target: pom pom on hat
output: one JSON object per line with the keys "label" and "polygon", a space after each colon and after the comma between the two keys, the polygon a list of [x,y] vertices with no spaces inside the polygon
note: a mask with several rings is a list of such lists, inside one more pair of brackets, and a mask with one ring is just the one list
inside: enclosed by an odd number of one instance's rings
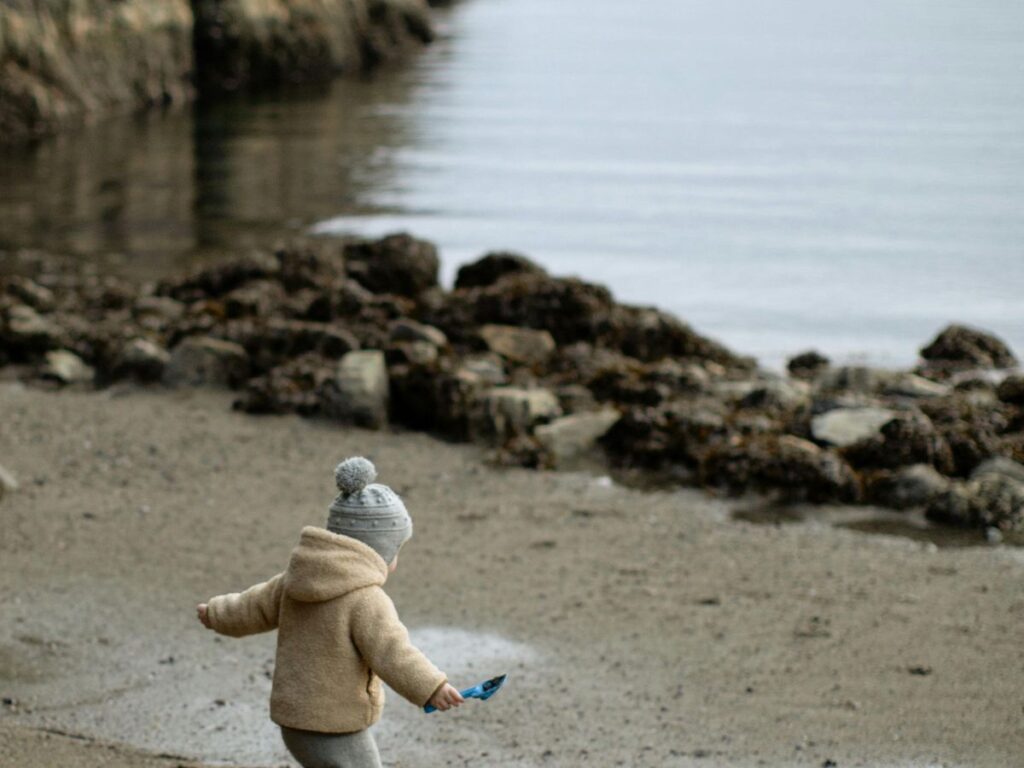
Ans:
{"label": "pom pom on hat", "polygon": [[377,473],[373,463],[363,457],[352,457],[338,464],[335,470],[335,480],[338,488],[344,495],[350,495],[359,492],[375,480]]}

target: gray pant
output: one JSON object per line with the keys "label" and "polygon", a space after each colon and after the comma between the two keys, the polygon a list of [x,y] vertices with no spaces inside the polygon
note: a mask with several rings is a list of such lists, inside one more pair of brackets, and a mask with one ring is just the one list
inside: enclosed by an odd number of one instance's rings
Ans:
{"label": "gray pant", "polygon": [[382,768],[375,740],[368,729],[352,733],[333,734],[294,729],[281,726],[282,736],[287,749],[303,768]]}

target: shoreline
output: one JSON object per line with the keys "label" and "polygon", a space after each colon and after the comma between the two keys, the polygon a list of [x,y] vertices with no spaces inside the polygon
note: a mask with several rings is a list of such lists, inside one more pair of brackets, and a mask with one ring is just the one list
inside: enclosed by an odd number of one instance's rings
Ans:
{"label": "shoreline", "polygon": [[[72,767],[136,765],[137,749],[235,765],[279,765],[281,744],[266,718],[267,666],[272,659],[273,636],[219,643],[193,621],[193,603],[209,594],[243,586],[279,568],[302,524],[320,524],[331,495],[330,467],[345,454],[366,453],[407,501],[418,530],[388,588],[415,638],[459,682],[499,671],[510,673],[509,689],[486,705],[431,721],[391,695],[378,737],[386,764],[412,764],[427,754],[449,763],[482,755],[498,766],[616,764],[644,766],[757,765],[926,766],[1002,767],[1016,755],[1020,677],[1014,673],[1024,559],[1014,548],[955,549],[816,526],[768,528],[729,519],[737,503],[692,490],[639,492],[580,473],[487,468],[472,445],[448,444],[418,433],[363,430],[289,415],[255,418],[228,410],[229,395],[192,389],[169,394],[125,385],[98,392],[46,392],[9,383],[0,385],[0,409],[11,415],[0,431],[0,452],[22,487],[0,501],[5,527],[0,572],[10,599],[0,600],[0,692],[17,703],[0,711],[0,749],[62,755]],[[8,728],[51,728],[123,745],[101,753],[75,741],[54,745],[38,734]],[[491,551],[485,571],[480,561],[451,554]]]}
{"label": "shoreline", "polygon": [[440,259],[433,243],[397,233],[381,239],[299,239],[274,250],[229,257],[153,283],[133,283],[105,275],[90,264],[71,264],[36,253],[24,254],[25,275],[0,278],[0,364],[8,376],[55,387],[106,388],[119,381],[160,382],[169,390],[184,387],[229,388],[239,393],[233,407],[252,413],[294,413],[379,429],[390,424],[481,446],[496,465],[567,469],[598,455],[620,470],[642,471],[730,494],[764,492],[781,502],[864,503],[924,513],[933,522],[982,531],[992,540],[1024,540],[1024,378],[1012,350],[991,333],[951,324],[921,350],[922,362],[911,371],[835,365],[813,350],[790,359],[785,376],[764,369],[664,311],[617,302],[605,286],[552,275],[524,256],[498,251],[461,267],[451,291],[438,285]]}

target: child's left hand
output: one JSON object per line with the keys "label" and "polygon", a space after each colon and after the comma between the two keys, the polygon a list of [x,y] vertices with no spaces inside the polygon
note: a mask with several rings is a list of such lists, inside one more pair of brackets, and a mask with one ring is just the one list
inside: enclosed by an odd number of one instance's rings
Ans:
{"label": "child's left hand", "polygon": [[199,621],[208,629],[212,629],[212,627],[208,615],[208,605],[205,603],[201,603],[197,605],[197,616]]}

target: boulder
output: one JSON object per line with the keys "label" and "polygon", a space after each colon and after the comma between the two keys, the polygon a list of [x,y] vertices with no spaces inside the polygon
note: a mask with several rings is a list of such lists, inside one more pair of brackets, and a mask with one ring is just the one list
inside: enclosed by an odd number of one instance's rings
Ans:
{"label": "boulder", "polygon": [[380,240],[355,242],[345,247],[345,256],[348,261],[349,275],[371,291],[378,294],[393,294],[413,298],[438,284],[439,263],[436,247],[431,243],[403,233],[391,235]]}
{"label": "boulder", "polygon": [[488,324],[479,328],[479,335],[489,350],[512,362],[532,366],[540,366],[548,361],[556,348],[555,341],[547,330],[536,330],[511,326]]}
{"label": "boulder", "polygon": [[530,434],[535,426],[544,421],[549,421],[561,415],[562,411],[557,398],[551,391],[544,389],[533,389],[514,387],[494,387],[483,394],[482,407],[474,430],[476,437],[506,439],[513,436]]}
{"label": "boulder", "polygon": [[342,357],[338,364],[334,378],[325,385],[323,392],[323,409],[325,414],[336,419],[372,429],[378,429],[387,425],[389,404],[389,380],[384,353],[379,350],[360,350],[349,352]]}
{"label": "boulder", "polygon": [[20,276],[12,276],[6,280],[6,292],[20,301],[38,311],[46,312],[54,309],[55,298],[52,290],[30,279]]}
{"label": "boulder", "polygon": [[997,397],[1002,401],[1006,403],[1020,406],[1024,406],[1024,375],[1020,374],[1013,374],[1005,378],[998,386],[996,390]]}
{"label": "boulder", "polygon": [[256,253],[246,256],[226,260],[200,268],[183,277],[166,280],[159,284],[156,291],[157,295],[169,297],[181,302],[188,303],[211,298],[218,298],[240,287],[250,281],[271,278],[277,274],[279,266],[275,258],[263,253]]}
{"label": "boulder", "polygon": [[966,326],[953,324],[947,327],[929,344],[920,350],[921,358],[938,367],[961,368],[1013,368],[1019,363],[1007,345],[993,334]]}
{"label": "boulder", "polygon": [[619,350],[624,354],[645,361],[654,361],[665,357],[716,362],[729,368],[752,369],[754,365],[753,359],[740,357],[719,343],[696,332],[686,323],[667,312],[652,308],[618,305],[611,312],[608,329],[602,336],[602,342],[606,345]]}
{"label": "boulder", "polygon": [[436,327],[417,322],[408,318],[399,318],[391,323],[389,332],[391,341],[398,342],[425,342],[438,348],[442,348],[448,346],[448,340],[444,332]]}
{"label": "boulder", "polygon": [[455,281],[455,289],[490,286],[508,274],[530,274],[543,275],[547,274],[543,268],[524,256],[512,253],[500,252],[487,254],[475,262],[463,266],[458,270]]}
{"label": "boulder", "polygon": [[212,387],[238,387],[245,381],[249,372],[249,358],[244,348],[235,343],[210,337],[190,337],[182,341],[172,350],[163,374],[163,382],[169,386]]}
{"label": "boulder", "polygon": [[848,446],[877,434],[880,428],[896,416],[896,412],[889,409],[872,407],[834,408],[811,419],[811,435],[819,442],[839,447]]}
{"label": "boulder", "polygon": [[133,317],[142,327],[152,331],[160,332],[166,328],[174,321],[182,317],[186,311],[186,305],[168,296],[146,295],[137,298],[132,308]]}
{"label": "boulder", "polygon": [[602,440],[610,456],[621,466],[655,469],[677,466],[696,468],[704,455],[710,448],[728,437],[729,432],[723,406],[720,401],[709,399],[670,402],[656,407],[635,407],[627,410],[609,431]]}
{"label": "boulder", "polygon": [[142,338],[135,338],[128,342],[122,349],[114,366],[113,375],[117,378],[131,378],[141,381],[156,381],[160,380],[170,359],[170,354],[164,349],[150,340]]}
{"label": "boulder", "polygon": [[478,422],[482,393],[491,387],[491,383],[465,364],[454,367],[451,360],[443,359],[431,365],[401,364],[390,367],[391,387],[391,414],[394,421],[407,427],[437,433],[456,440],[469,440]]}
{"label": "boulder", "polygon": [[553,464],[560,465],[592,450],[600,438],[604,436],[620,417],[619,411],[607,408],[597,411],[570,415],[555,419],[549,423],[538,426],[535,431],[536,438],[551,458]]}
{"label": "boulder", "polygon": [[40,371],[40,377],[66,385],[70,384],[91,382],[94,378],[95,372],[93,368],[85,363],[82,359],[72,352],[63,349],[47,352],[45,356],[45,362]]}
{"label": "boulder", "polygon": [[829,358],[815,351],[811,350],[797,355],[789,359],[787,363],[787,370],[795,378],[810,380],[816,378],[823,370],[829,366],[830,362]]}
{"label": "boulder", "polygon": [[808,403],[810,399],[810,388],[805,381],[780,379],[772,379],[760,384],[756,385],[740,399],[739,405],[744,408],[760,409],[780,411],[792,410]]}
{"label": "boulder", "polygon": [[949,489],[951,482],[928,464],[917,464],[890,471],[882,471],[869,481],[868,499],[874,503],[900,510],[926,506],[935,498]]}
{"label": "boulder", "polygon": [[876,433],[843,448],[843,456],[856,468],[893,468],[920,463],[930,464],[944,474],[949,474],[954,468],[952,455],[948,443],[937,431],[926,415],[914,412],[901,413],[883,424]]}
{"label": "boulder", "polygon": [[0,345],[8,356],[17,361],[36,359],[40,357],[47,351],[61,345],[64,340],[64,333],[50,318],[40,315],[35,309],[23,304],[15,304],[7,309],[0,325]]}
{"label": "boulder", "polygon": [[823,502],[853,502],[859,499],[859,485],[853,471],[841,457],[806,440],[789,435],[758,435],[749,438],[723,443],[710,451],[701,466],[701,479],[704,484],[737,492],[749,490],[774,491],[786,498]]}
{"label": "boulder", "polygon": [[273,317],[264,321],[236,320],[224,326],[223,333],[233,341],[242,345],[250,356],[253,368],[260,373],[280,365],[289,359],[310,352],[337,359],[349,351],[359,348],[360,344],[352,332],[346,328],[336,324],[315,322]]}
{"label": "boulder", "polygon": [[233,404],[236,409],[252,413],[297,413],[304,416],[312,416],[321,412],[324,388],[336,376],[337,362],[314,353],[307,353],[274,368],[262,375],[251,379],[247,382],[243,395]]}
{"label": "boulder", "polygon": [[1010,475],[995,472],[981,473],[965,483],[956,483],[947,491],[936,497],[927,507],[926,515],[929,519],[962,527],[981,528],[995,528],[1003,534],[1010,534],[1017,538],[1024,536],[1024,484]]}

